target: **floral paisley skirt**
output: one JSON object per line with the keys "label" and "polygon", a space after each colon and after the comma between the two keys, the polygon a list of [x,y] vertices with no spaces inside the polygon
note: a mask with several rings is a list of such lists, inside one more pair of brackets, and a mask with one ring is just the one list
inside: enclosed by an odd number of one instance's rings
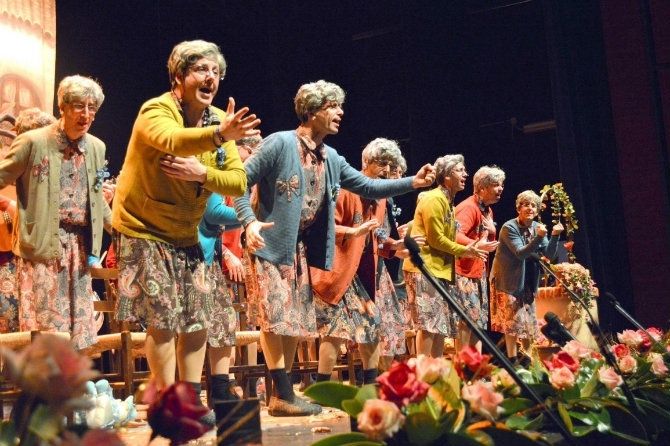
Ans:
{"label": "floral paisley skirt", "polygon": [[0,253],[0,333],[6,333],[19,331],[18,310],[19,306],[16,289],[16,262],[14,256],[11,252]]}
{"label": "floral paisley skirt", "polygon": [[405,335],[406,331],[411,325],[408,305],[406,299],[399,299],[394,286],[390,275],[386,269],[383,262],[380,262],[382,270],[380,273],[378,288],[376,291],[375,302],[379,309],[381,316],[379,350],[381,356],[392,356],[406,354],[406,339]]}
{"label": "floral paisley skirt", "polygon": [[212,288],[200,245],[178,248],[166,243],[132,237],[116,232],[115,237],[119,270],[117,316],[119,320],[144,323],[148,326],[157,329],[188,333],[208,328],[212,307],[211,300]]}
{"label": "floral paisley skirt", "polygon": [[256,293],[248,296],[250,300],[249,305],[256,307],[251,313],[257,315],[256,322],[262,331],[270,332],[276,334],[297,337],[317,337],[317,331],[315,309],[304,246],[302,242],[298,242],[296,249],[296,254],[292,265],[286,265],[276,264],[256,256],[252,256],[258,280],[258,289]]}
{"label": "floral paisley skirt", "polygon": [[327,336],[346,340],[362,344],[370,344],[378,342],[378,329],[380,321],[380,311],[370,298],[356,275],[338,303],[333,305],[321,300],[317,294],[314,295],[314,303],[316,311],[316,318],[319,334],[323,337]]}
{"label": "floral paisley skirt", "polygon": [[211,286],[213,290],[212,297],[212,309],[208,334],[208,342],[211,347],[235,346],[235,336],[237,328],[237,315],[233,307],[234,294],[233,287],[234,284],[225,276],[219,263],[215,260],[208,269]]}
{"label": "floral paisley skirt", "polygon": [[519,298],[512,295],[495,289],[494,281],[491,281],[491,330],[502,333],[515,336],[518,338],[528,338],[533,339],[537,338],[539,333],[537,325],[535,300],[532,295],[525,299]]}
{"label": "floral paisley skirt", "polygon": [[[448,304],[433,286],[424,278],[421,272],[411,272],[405,271],[405,275],[408,297],[409,300],[414,302],[414,312],[413,317],[414,327],[419,330],[422,330],[447,337],[454,337],[457,332],[453,316]],[[448,293],[455,293],[455,287],[447,281],[443,279],[437,279]]]}
{"label": "floral paisley skirt", "polygon": [[[472,278],[456,275],[456,296],[457,300],[470,318],[476,323],[479,328],[486,329],[488,328],[489,311],[488,282],[485,275],[481,278]],[[452,316],[456,324],[461,323],[461,318],[453,311]]]}
{"label": "floral paisley skirt", "polygon": [[17,266],[20,330],[25,331],[35,330],[69,332],[73,346],[77,349],[83,349],[97,342],[96,330],[94,324],[93,301],[94,293],[87,263],[87,254],[84,241],[85,228],[78,230],[70,226],[67,229],[61,225],[59,232],[61,258],[47,261],[33,261],[17,257]]}

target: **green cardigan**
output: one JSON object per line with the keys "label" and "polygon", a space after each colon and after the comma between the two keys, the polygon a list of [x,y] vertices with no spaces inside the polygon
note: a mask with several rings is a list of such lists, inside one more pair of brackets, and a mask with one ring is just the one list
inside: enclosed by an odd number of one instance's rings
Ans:
{"label": "green cardigan", "polygon": [[[455,258],[466,252],[466,247],[457,243],[456,238],[457,225],[451,205],[443,191],[439,187],[426,192],[422,193],[417,204],[411,228],[411,236],[426,236],[426,244],[421,247],[421,255],[427,268],[435,277],[454,282],[455,268]],[[419,272],[409,258],[404,260],[403,270],[410,272]]]}
{"label": "green cardigan", "polygon": [[[118,179],[114,201],[112,222],[115,230],[132,237],[149,239],[168,243],[179,248],[198,244],[197,228],[205,209],[207,200],[212,191],[224,195],[239,196],[245,192],[247,183],[245,171],[234,142],[230,141],[223,145],[226,156],[222,168],[216,168],[216,148],[214,142],[215,126],[200,128],[185,128],[183,118],[169,92],[152,99],[143,104],[134,125],[121,173]],[[207,168],[207,179],[202,186],[197,183],[173,179],[164,174],[160,167],[160,158],[167,154],[183,157],[196,155]],[[215,107],[211,107],[221,120],[225,119],[225,112]]]}
{"label": "green cardigan", "polygon": [[[13,240],[13,251],[15,255],[30,260],[43,261],[60,258],[59,224],[60,180],[61,163],[63,158],[62,145],[57,139],[59,122],[49,126],[24,133],[15,138],[5,159],[0,162],[0,189],[16,181],[18,224],[14,225]],[[105,144],[93,135],[86,134],[84,138],[86,149],[85,160],[87,172],[90,222],[88,238],[85,243],[91,254],[99,257],[102,238],[103,226],[109,230],[111,212],[102,195],[102,187],[95,191],[96,173],[105,166]]]}

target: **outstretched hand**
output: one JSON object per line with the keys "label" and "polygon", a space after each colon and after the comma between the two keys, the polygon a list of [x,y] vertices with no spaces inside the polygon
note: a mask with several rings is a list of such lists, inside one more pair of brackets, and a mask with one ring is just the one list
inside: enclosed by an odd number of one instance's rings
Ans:
{"label": "outstretched hand", "polygon": [[219,127],[219,133],[223,136],[226,141],[234,141],[245,137],[254,136],[260,134],[260,130],[256,129],[261,121],[255,114],[246,115],[249,111],[249,107],[242,107],[235,113],[235,100],[230,96],[226,112],[226,117]]}
{"label": "outstretched hand", "polygon": [[247,246],[251,252],[255,252],[256,250],[261,249],[265,246],[265,242],[263,238],[260,234],[260,231],[266,229],[270,228],[274,226],[274,222],[263,222],[255,220],[245,227],[245,234],[246,238]]}

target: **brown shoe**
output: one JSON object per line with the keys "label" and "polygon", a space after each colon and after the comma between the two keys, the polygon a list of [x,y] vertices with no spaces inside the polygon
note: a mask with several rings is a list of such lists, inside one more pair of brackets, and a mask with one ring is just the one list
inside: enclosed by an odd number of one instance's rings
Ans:
{"label": "brown shoe", "polygon": [[268,414],[275,417],[296,416],[304,416],[319,414],[323,409],[319,405],[310,403],[296,396],[293,402],[284,401],[274,396],[272,396],[268,408]]}

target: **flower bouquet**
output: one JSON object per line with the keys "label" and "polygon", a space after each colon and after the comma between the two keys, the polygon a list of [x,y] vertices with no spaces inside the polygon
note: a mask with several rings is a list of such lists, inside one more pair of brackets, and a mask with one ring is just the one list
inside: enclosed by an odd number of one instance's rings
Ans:
{"label": "flower bouquet", "polygon": [[566,288],[574,293],[581,298],[584,303],[590,306],[592,299],[599,293],[590,275],[590,271],[578,263],[570,263],[564,262],[551,265],[551,268],[562,281]]}
{"label": "flower bouquet", "polygon": [[[77,353],[68,341],[57,336],[45,333],[36,337],[31,344],[18,353],[3,347],[0,352],[5,361],[7,373],[12,381],[21,388],[21,394],[15,405],[10,419],[0,424],[0,445],[10,445],[19,444],[24,446],[39,445],[84,446],[124,446],[114,431],[86,430],[86,426],[68,425],[63,420],[75,411],[88,409],[91,404],[90,399],[85,396],[87,382],[99,373],[91,368],[92,364],[90,359]],[[84,433],[81,437],[77,433]]]}
{"label": "flower bouquet", "polygon": [[507,412],[503,404],[504,396],[495,386],[513,393],[518,390],[509,376],[489,365],[490,355],[483,355],[473,347],[467,347],[459,353],[453,363],[443,358],[432,358],[420,355],[405,362],[395,362],[389,370],[377,378],[378,385],[366,385],[359,388],[336,382],[326,382],[314,384],[304,394],[323,405],[339,408],[349,414],[359,432],[336,435],[317,442],[314,446],[357,444],[376,445],[442,445],[515,444],[519,445],[536,444],[533,440],[494,421]]}

